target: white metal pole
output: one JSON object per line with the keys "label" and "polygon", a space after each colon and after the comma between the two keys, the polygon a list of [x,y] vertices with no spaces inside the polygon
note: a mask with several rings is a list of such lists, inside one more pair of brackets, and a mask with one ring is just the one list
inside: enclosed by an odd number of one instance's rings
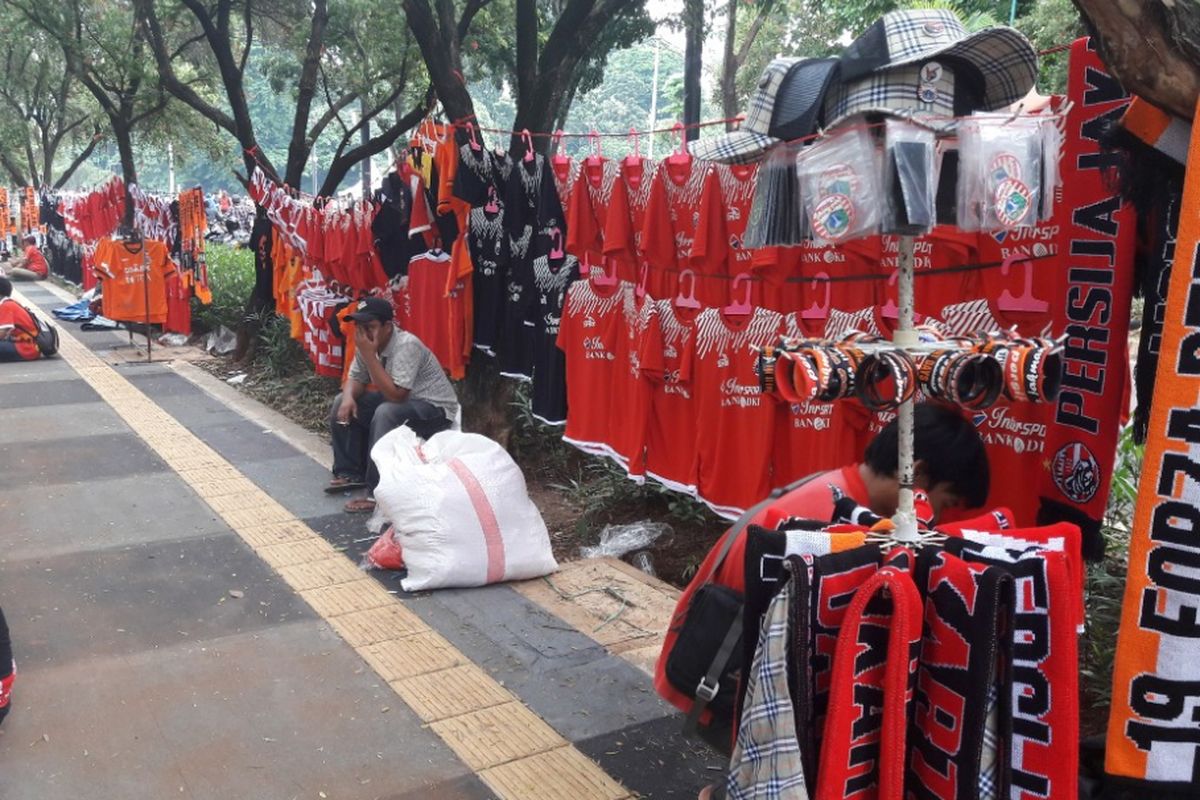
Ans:
{"label": "white metal pole", "polygon": [[168,157],[168,194],[175,195],[176,191],[176,182],[173,143],[169,142],[167,151]]}
{"label": "white metal pole", "polygon": [[[894,537],[899,541],[915,541],[917,537],[917,522],[914,505],[914,402],[910,399],[902,404],[898,411],[898,437],[899,441],[898,474],[900,487],[898,509],[894,519],[896,526]],[[892,341],[899,347],[911,347],[917,344],[918,339],[914,326],[914,240],[912,236],[901,236],[899,241],[898,278],[898,325]]]}

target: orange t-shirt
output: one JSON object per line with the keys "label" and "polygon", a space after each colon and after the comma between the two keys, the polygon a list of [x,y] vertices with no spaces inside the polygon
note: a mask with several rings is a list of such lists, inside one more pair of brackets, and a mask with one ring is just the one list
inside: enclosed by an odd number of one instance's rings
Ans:
{"label": "orange t-shirt", "polygon": [[175,273],[176,269],[165,244],[154,240],[144,240],[139,243],[103,239],[98,245],[95,259],[97,272],[102,276],[104,316],[120,321],[165,323],[167,315],[166,278]]}

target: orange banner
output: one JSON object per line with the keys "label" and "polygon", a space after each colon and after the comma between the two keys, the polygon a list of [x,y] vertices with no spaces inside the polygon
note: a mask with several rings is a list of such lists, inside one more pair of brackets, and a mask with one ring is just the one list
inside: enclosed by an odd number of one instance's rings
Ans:
{"label": "orange banner", "polygon": [[[1200,124],[1193,124],[1178,236],[1171,273],[1157,376],[1130,548],[1128,577],[1117,648],[1107,744],[1107,770],[1112,776],[1153,784],[1147,797],[1200,797]],[[1200,123],[1200,105],[1195,118]]]}

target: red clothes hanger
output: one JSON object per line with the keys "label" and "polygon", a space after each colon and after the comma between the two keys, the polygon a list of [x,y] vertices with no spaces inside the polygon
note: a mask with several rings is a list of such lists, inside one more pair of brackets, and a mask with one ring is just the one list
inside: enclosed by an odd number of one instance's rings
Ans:
{"label": "red clothes hanger", "polygon": [[739,286],[744,283],[745,289],[741,299],[732,302],[724,308],[724,314],[732,316],[750,314],[753,310],[751,299],[753,287],[750,274],[744,272],[734,276],[731,294],[736,294]]}
{"label": "red clothes hanger", "polygon": [[827,320],[831,304],[832,285],[828,273],[820,272],[814,275],[810,283],[811,289],[815,291],[819,284],[823,283],[825,288],[823,305],[818,305],[815,301],[806,309],[801,312],[801,319],[808,320]]}
{"label": "red clothes hanger", "polygon": [[[701,308],[701,303],[697,300],[695,296],[697,277],[695,273],[692,269],[683,269],[678,278],[679,292],[674,301],[675,306],[679,308],[697,309]],[[687,283],[687,292],[685,295],[685,279],[690,279]]]}
{"label": "red clothes hanger", "polygon": [[635,294],[638,300],[643,299],[646,295],[649,278],[649,265],[644,263],[640,266],[638,282],[635,289]]}
{"label": "red clothes hanger", "polygon": [[589,142],[592,152],[585,158],[585,164],[592,168],[599,167],[603,162],[603,157],[600,136],[596,130],[592,129],[588,135]]}
{"label": "red clothes hanger", "polygon": [[[881,308],[880,313],[882,317],[890,321],[894,321],[898,320],[898,308],[894,300],[889,296],[886,302]],[[887,286],[889,289],[898,285],[899,272],[897,271],[892,273],[887,282]]]}
{"label": "red clothes hanger", "polygon": [[1003,312],[1020,312],[1043,313],[1049,310],[1049,303],[1033,296],[1033,270],[1034,266],[1028,255],[1015,253],[1005,258],[1000,268],[1002,275],[1007,276],[1013,266],[1019,262],[1023,264],[1024,272],[1023,291],[1020,296],[1014,297],[1007,288],[1001,294],[997,300],[997,308]]}

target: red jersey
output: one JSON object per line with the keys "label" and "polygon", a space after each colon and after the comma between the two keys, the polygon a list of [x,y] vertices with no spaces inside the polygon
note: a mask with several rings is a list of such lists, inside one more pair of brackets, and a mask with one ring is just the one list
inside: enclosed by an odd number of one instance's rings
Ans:
{"label": "red jersey", "polygon": [[0,298],[0,326],[12,324],[13,328],[8,340],[13,343],[18,354],[25,360],[34,360],[40,357],[40,351],[35,341],[37,326],[23,307],[17,302],[9,298]]}
{"label": "red jersey", "polygon": [[656,298],[675,297],[679,271],[689,267],[692,248],[699,225],[701,200],[706,191],[720,191],[707,189],[706,183],[716,180],[710,163],[689,157],[685,160],[675,161],[676,155],[664,159],[653,182],[643,225],[641,244],[643,254],[650,268],[648,291]]}
{"label": "red jersey", "polygon": [[608,441],[614,454],[633,479],[640,480],[645,476],[645,450],[652,409],[652,387],[650,371],[643,371],[643,364],[654,360],[647,357],[646,348],[650,347],[651,337],[646,334],[658,309],[658,303],[648,296],[639,299],[631,284],[623,283],[621,287],[621,312],[617,355],[619,367],[615,372],[614,379],[609,395],[609,424]]}
{"label": "red jersey", "polygon": [[696,492],[695,463],[697,424],[693,393],[692,372],[696,310],[676,308],[671,300],[658,300],[644,335],[641,365],[643,371],[651,380],[651,411],[646,438],[646,474],[671,489],[691,494]]}
{"label": "red jersey", "polygon": [[656,165],[644,158],[626,158],[621,161],[619,176],[614,185],[611,203],[603,234],[603,253],[618,259],[620,277],[631,282],[637,282],[639,269],[644,262],[641,245],[646,212],[657,169]]}
{"label": "red jersey", "polygon": [[574,185],[567,218],[567,250],[575,254],[586,265],[602,265],[610,276],[615,272],[631,282],[634,278],[631,269],[622,270],[618,265],[619,259],[612,257],[604,258],[604,234],[620,172],[617,162],[610,159],[602,159],[595,163],[585,158]]}
{"label": "red jersey", "polygon": [[[742,247],[755,188],[757,165],[730,165],[718,164],[711,168],[716,179],[705,182],[696,235],[690,251],[690,263],[702,274],[733,277],[741,273],[752,274],[754,251]],[[730,302],[730,280],[700,277],[697,284],[697,296],[703,304],[715,307]]]}
{"label": "red jersey", "polygon": [[35,273],[40,277],[45,279],[48,275],[48,266],[44,256],[36,246],[31,244],[26,247],[24,253],[26,260],[25,268]]}
{"label": "red jersey", "polygon": [[451,256],[444,251],[427,251],[413,258],[409,263],[408,284],[409,307],[408,330],[415,335],[428,347],[452,378],[461,378],[465,373],[463,350],[464,335],[463,292],[459,291],[447,295],[445,289],[453,266]]}
{"label": "red jersey", "polygon": [[556,190],[563,213],[563,219],[569,220],[574,189],[580,172],[580,162],[569,157],[554,156],[549,159],[552,174]]}
{"label": "red jersey", "polygon": [[[928,234],[914,240],[914,304],[916,313],[934,317],[947,305],[968,298],[981,296],[977,271],[950,272],[938,271],[954,267],[978,263],[979,234],[975,232],[964,232],[950,226],[938,226]],[[894,308],[898,303],[898,272],[899,236],[874,236],[845,244],[848,252],[861,254],[867,263],[877,265],[872,271],[892,276],[881,287],[880,298],[884,304]]]}
{"label": "red jersey", "polygon": [[135,242],[104,239],[96,246],[96,269],[102,276],[102,295],[103,315],[113,320],[161,324],[167,320],[166,279],[176,271],[164,243],[152,240]]}
{"label": "red jersey", "polygon": [[575,281],[568,290],[558,331],[557,346],[566,354],[567,418],[563,439],[585,451],[598,454],[611,452],[608,436],[612,423],[609,406],[618,373],[624,371],[624,365],[617,360],[623,333],[621,322],[623,297],[618,286],[596,287],[587,279]]}
{"label": "red jersey", "polygon": [[755,369],[755,349],[770,343],[778,337],[782,323],[781,314],[760,308],[746,315],[730,316],[721,308],[702,311],[696,322],[694,366],[692,375],[697,421],[696,468],[698,494],[717,514],[734,519],[746,508],[766,497],[770,489],[770,467],[776,412],[776,401],[762,392]]}

